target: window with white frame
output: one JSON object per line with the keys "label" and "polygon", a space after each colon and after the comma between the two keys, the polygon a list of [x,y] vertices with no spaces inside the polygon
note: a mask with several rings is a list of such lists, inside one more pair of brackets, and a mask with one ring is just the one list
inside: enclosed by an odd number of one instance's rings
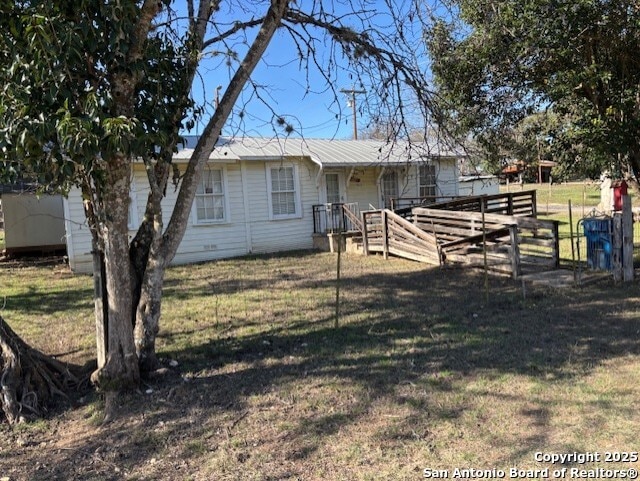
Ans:
{"label": "window with white frame", "polygon": [[432,198],[436,196],[436,170],[435,165],[431,164],[424,164],[419,166],[419,196],[422,198]]}
{"label": "window with white frame", "polygon": [[222,222],[226,220],[225,207],[225,182],[223,169],[218,168],[204,170],[202,178],[197,188],[195,198],[195,217],[196,223],[203,223]]}
{"label": "window with white frame", "polygon": [[271,219],[280,219],[300,217],[300,200],[297,177],[297,170],[295,165],[279,164],[269,164],[267,167],[267,180],[269,197],[270,215]]}

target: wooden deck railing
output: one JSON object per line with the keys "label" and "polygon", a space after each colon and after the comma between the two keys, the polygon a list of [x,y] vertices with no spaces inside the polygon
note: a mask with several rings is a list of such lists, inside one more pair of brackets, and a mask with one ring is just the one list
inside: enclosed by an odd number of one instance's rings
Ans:
{"label": "wooden deck railing", "polygon": [[486,214],[495,214],[537,217],[537,203],[535,190],[526,191],[489,195],[462,197],[457,199],[445,202],[441,202],[427,206],[431,208],[460,211],[481,212],[483,207]]}
{"label": "wooden deck railing", "polygon": [[513,215],[488,214],[417,207],[412,210],[411,221],[389,210],[375,210],[362,212],[364,253],[381,252],[386,257],[390,254],[436,265],[446,262],[461,263],[474,266],[483,266],[486,251],[487,265],[493,271],[506,273],[516,278],[527,272],[553,269],[559,267],[558,221],[538,220],[532,217]]}
{"label": "wooden deck railing", "polygon": [[356,231],[360,233],[360,235],[364,235],[364,229],[362,219],[361,220],[357,202],[349,204],[343,204],[343,211],[345,216],[347,220],[347,225],[350,226],[352,231]]}
{"label": "wooden deck railing", "polygon": [[435,203],[448,202],[457,199],[462,198],[462,196],[456,196],[452,195],[450,196],[434,196],[412,197],[405,197],[391,198],[391,209],[395,212],[399,209],[404,209],[413,207],[430,205]]}
{"label": "wooden deck railing", "polygon": [[421,229],[389,210],[362,211],[363,227],[363,248],[366,255],[372,252],[382,252],[385,258],[390,254],[435,265],[441,265],[442,261],[439,245],[435,236]]}
{"label": "wooden deck railing", "polygon": [[511,273],[515,279],[525,272],[553,269],[559,267],[558,222],[538,219],[524,216],[491,214],[484,214],[484,236],[483,232],[483,214],[475,212],[452,211],[430,208],[413,208],[414,224],[421,229],[432,231],[438,240],[445,260],[475,265],[482,265],[484,261],[482,245],[484,240],[486,244],[488,263],[493,270]]}

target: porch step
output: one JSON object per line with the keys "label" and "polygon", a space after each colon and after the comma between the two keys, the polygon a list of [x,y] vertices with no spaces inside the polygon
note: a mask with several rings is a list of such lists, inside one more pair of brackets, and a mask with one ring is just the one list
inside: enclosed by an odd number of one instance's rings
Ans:
{"label": "porch step", "polygon": [[362,236],[361,235],[357,236],[347,237],[346,248],[347,252],[360,254],[364,254],[363,240]]}

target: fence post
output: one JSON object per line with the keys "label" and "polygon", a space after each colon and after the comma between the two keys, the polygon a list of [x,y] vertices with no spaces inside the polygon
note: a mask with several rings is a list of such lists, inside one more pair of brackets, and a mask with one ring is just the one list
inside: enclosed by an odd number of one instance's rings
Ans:
{"label": "fence post", "polygon": [[633,281],[634,276],[633,255],[633,218],[630,198],[627,194],[622,197],[622,204],[623,208],[622,215],[622,227],[623,239],[622,243],[623,255],[623,281],[626,282]]}
{"label": "fence post", "polygon": [[521,273],[520,254],[518,240],[518,226],[515,224],[509,226],[509,231],[511,247],[510,257],[511,257],[512,276],[514,280],[518,279],[520,277]]}
{"label": "fence post", "polygon": [[513,195],[510,193],[509,192],[507,199],[507,209],[508,215],[513,215]]}
{"label": "fence post", "polygon": [[554,266],[556,269],[560,267],[559,240],[559,221],[553,221],[552,231],[554,242]]}
{"label": "fence post", "polygon": [[613,278],[615,283],[621,282],[623,276],[622,255],[623,255],[622,248],[622,239],[623,235],[622,228],[622,215],[619,213],[613,213],[612,257],[611,255],[612,263]]}
{"label": "fence post", "polygon": [[488,270],[487,248],[486,239],[486,225],[485,216],[486,206],[483,201],[481,205],[482,233],[483,260],[484,264],[484,277],[485,299],[485,303],[488,304],[489,300],[489,293]]}
{"label": "fence post", "polygon": [[342,233],[351,230],[348,228],[347,221],[347,216],[345,210],[345,205],[344,203],[340,203],[341,220],[342,224],[341,229]]}
{"label": "fence post", "polygon": [[368,239],[368,231],[367,220],[366,218],[367,214],[364,210],[361,214],[363,226],[363,252],[365,256],[369,256]]}
{"label": "fence post", "polygon": [[531,198],[532,212],[532,216],[537,219],[537,192],[538,191],[535,190],[531,191]]}
{"label": "fence post", "polygon": [[388,225],[387,210],[383,208],[382,214],[383,248],[383,256],[385,260],[388,259],[389,249],[388,229]]}

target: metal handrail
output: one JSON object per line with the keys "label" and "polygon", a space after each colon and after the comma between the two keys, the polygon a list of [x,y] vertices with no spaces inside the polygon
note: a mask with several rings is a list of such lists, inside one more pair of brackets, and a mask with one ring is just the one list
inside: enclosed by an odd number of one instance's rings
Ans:
{"label": "metal handrail", "polygon": [[359,218],[359,209],[357,203],[328,203],[324,204],[312,205],[314,228],[314,234],[322,234],[338,232],[353,232],[355,231],[362,232],[362,227]]}

